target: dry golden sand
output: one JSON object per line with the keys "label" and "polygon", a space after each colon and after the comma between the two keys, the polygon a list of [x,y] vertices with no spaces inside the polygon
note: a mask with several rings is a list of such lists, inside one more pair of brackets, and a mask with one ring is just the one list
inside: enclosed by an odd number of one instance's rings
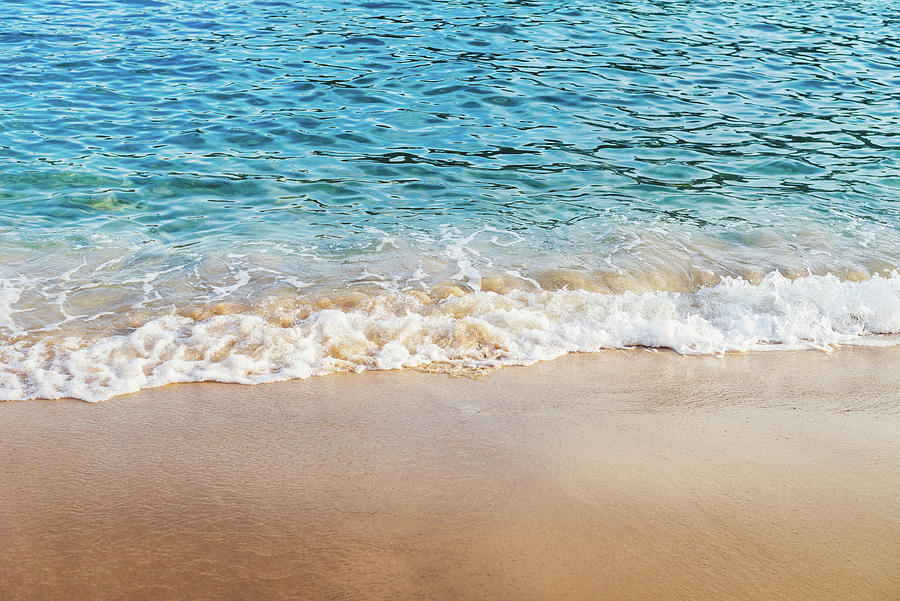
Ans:
{"label": "dry golden sand", "polygon": [[413,372],[338,375],[264,386],[183,385],[148,391],[99,404],[42,401],[0,404],[0,600],[201,600],[355,599],[816,600],[900,600],[900,351],[863,349],[826,354],[811,352],[735,355],[720,359],[638,351],[568,357],[530,367],[500,370],[481,381]]}

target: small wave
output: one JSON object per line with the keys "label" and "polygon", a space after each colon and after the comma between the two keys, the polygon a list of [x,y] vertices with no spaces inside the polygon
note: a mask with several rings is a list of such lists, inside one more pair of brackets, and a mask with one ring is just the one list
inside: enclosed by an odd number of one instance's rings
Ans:
{"label": "small wave", "polygon": [[0,400],[72,397],[92,401],[171,383],[204,381],[262,383],[337,372],[421,367],[442,370],[475,370],[508,365],[525,365],[570,353],[634,347],[670,348],[681,354],[711,354],[764,349],[830,348],[835,345],[885,342],[876,336],[900,333],[900,272],[861,281],[846,281],[831,275],[814,275],[790,279],[774,271],[755,283],[730,277],[692,292],[651,291],[615,294],[573,289],[495,292],[482,290],[462,293],[395,292],[322,299],[312,305],[281,302],[225,311],[200,311],[155,317],[125,333],[95,337],[88,334],[11,339],[0,348]]}

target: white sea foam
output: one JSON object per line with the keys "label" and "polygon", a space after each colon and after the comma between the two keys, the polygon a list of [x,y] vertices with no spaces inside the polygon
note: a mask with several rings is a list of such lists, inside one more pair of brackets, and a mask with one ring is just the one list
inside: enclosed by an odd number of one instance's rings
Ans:
{"label": "white sea foam", "polygon": [[[808,276],[791,280],[773,271],[757,285],[731,277],[692,293],[662,292],[607,294],[583,290],[475,292],[434,302],[422,293],[386,293],[345,309],[328,308],[291,316],[239,313],[195,319],[172,314],[153,319],[129,333],[109,336],[23,339],[0,347],[0,399],[73,397],[91,401],[170,383],[206,381],[262,383],[341,371],[406,368],[436,363],[459,369],[531,363],[571,352],[642,346],[671,348],[682,354],[711,354],[769,348],[792,349],[885,341],[872,335],[900,333],[900,273],[853,283],[830,276]],[[0,295],[0,313],[10,300]]]}
{"label": "white sea foam", "polygon": [[12,306],[19,300],[21,293],[19,289],[11,285],[5,283],[0,286],[0,330],[4,329],[13,330],[15,325],[12,319]]}

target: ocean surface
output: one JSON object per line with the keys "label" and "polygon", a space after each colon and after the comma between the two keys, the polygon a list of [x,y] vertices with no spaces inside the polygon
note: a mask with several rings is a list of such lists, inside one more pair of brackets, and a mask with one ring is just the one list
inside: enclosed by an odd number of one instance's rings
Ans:
{"label": "ocean surface", "polygon": [[265,382],[332,372],[409,367],[464,373],[608,348],[660,347],[687,354],[773,349],[827,349],[840,344],[897,344],[900,324],[900,13],[890,1],[573,1],[421,0],[292,2],[236,0],[5,0],[0,7],[0,399],[74,397],[94,401],[148,387],[185,381]]}

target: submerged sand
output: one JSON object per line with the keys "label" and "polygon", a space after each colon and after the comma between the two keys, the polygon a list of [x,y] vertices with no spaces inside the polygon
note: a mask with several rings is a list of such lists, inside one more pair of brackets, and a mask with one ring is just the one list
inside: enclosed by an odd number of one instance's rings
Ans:
{"label": "submerged sand", "polygon": [[0,404],[0,599],[246,600],[389,599],[868,600],[900,600],[900,349],[844,349],[828,355],[813,351],[698,357],[640,351],[575,355],[529,367],[502,369],[479,381],[410,371],[328,376],[261,386],[189,384],[146,391],[100,404],[38,401]]}

